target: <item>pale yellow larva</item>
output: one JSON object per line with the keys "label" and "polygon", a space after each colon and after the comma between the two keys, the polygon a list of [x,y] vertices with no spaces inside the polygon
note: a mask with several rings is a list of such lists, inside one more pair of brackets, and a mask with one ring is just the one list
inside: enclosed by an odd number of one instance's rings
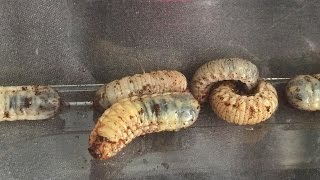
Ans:
{"label": "pale yellow larva", "polygon": [[234,82],[224,82],[218,87],[213,90],[210,96],[210,103],[213,111],[221,118],[231,123],[240,124],[238,125],[256,124],[266,120],[275,112],[278,106],[278,98],[277,93],[274,87],[270,83],[263,81],[259,81],[256,91],[251,95],[239,95]]}
{"label": "pale yellow larva", "polygon": [[165,93],[161,94],[145,95],[141,97],[135,96],[121,100],[113,105],[103,113],[97,122],[95,127],[91,133],[89,141],[89,151],[92,156],[98,159],[106,159],[115,155],[127,144],[131,142],[134,138],[147,133],[151,133],[163,131],[177,131],[183,128],[186,128],[192,125],[196,120],[200,110],[200,106],[197,100],[188,92],[174,92],[172,93]]}
{"label": "pale yellow larva", "polygon": [[288,83],[286,89],[286,93],[288,100],[289,103],[294,107],[301,110],[312,111],[316,111],[320,110],[320,74],[317,74],[313,75],[299,75],[291,79]]}
{"label": "pale yellow larva", "polygon": [[139,96],[149,94],[168,92],[182,92],[186,90],[187,86],[187,81],[185,76],[181,73],[177,71],[162,70],[160,71],[155,71],[148,73],[140,74],[136,74],[132,76],[128,76],[124,77],[119,80],[116,80],[104,85],[97,91],[96,96],[94,102],[95,107],[100,110],[104,110],[106,109],[119,100],[133,96]]}
{"label": "pale yellow larva", "polygon": [[56,114],[59,109],[61,104],[61,100],[59,94],[53,89],[47,86],[9,86],[5,87],[1,86],[0,89],[0,121],[30,120],[37,120],[46,119],[51,117]]}
{"label": "pale yellow larva", "polygon": [[195,73],[192,80],[191,85],[191,91],[197,100],[201,103],[205,102],[208,96],[210,89],[215,82],[227,80],[238,80],[246,84],[249,90],[250,89],[255,86],[259,77],[259,73],[257,67],[249,61],[237,58],[231,58],[227,59],[220,59],[211,61],[201,66]]}

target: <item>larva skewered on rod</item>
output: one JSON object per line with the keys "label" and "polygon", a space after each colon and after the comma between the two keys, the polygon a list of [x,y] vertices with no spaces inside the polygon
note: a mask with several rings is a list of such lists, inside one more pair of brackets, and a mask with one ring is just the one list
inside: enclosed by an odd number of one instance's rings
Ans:
{"label": "larva skewered on rod", "polygon": [[255,92],[251,95],[240,95],[239,91],[236,87],[236,83],[228,81],[223,83],[213,90],[210,96],[210,102],[212,110],[221,118],[231,123],[240,124],[238,125],[256,124],[266,120],[275,112],[278,106],[278,98],[277,93],[274,87],[270,83],[263,81],[259,81],[258,85]]}
{"label": "larva skewered on rod", "polygon": [[132,76],[128,76],[124,77],[119,80],[116,80],[104,85],[97,91],[96,96],[94,100],[94,106],[99,110],[103,111],[119,100],[134,96],[140,96],[150,94],[169,92],[184,92],[187,87],[187,81],[185,76],[181,73],[177,71],[162,70],[160,71],[155,71],[148,73],[140,74],[136,74]]}
{"label": "larva skewered on rod", "polygon": [[248,89],[250,89],[256,86],[259,77],[259,73],[257,67],[249,61],[243,59],[235,58],[230,58],[228,59],[221,59],[210,61],[201,66],[195,73],[192,79],[191,86],[191,91],[195,98],[201,103],[205,102],[209,94],[210,89],[214,83],[221,81],[229,80],[240,81],[246,85]]}
{"label": "larva skewered on rod", "polygon": [[177,131],[183,128],[186,128],[192,125],[196,120],[200,110],[200,106],[197,100],[188,92],[176,92],[172,93],[165,93],[161,94],[145,95],[141,97],[135,96],[121,100],[113,105],[103,113],[97,122],[95,127],[91,133],[89,141],[89,151],[92,156],[98,159],[107,159],[115,155],[136,137],[149,133],[164,131]]}
{"label": "larva skewered on rod", "polygon": [[[273,114],[277,108],[278,104],[277,95],[276,91],[272,85],[266,82],[261,81],[258,83],[259,73],[257,67],[249,61],[237,58],[231,58],[227,59],[220,59],[211,61],[203,65],[198,69],[193,77],[191,87],[193,95],[202,103],[206,100],[211,87],[216,83],[220,81],[228,81],[225,83],[217,84],[210,97],[210,105],[214,112],[221,118],[229,122],[241,125],[251,124],[255,124],[265,120]],[[251,92],[256,88],[258,90],[250,95],[239,95],[234,83],[241,83],[245,84],[246,88],[243,88],[246,93]]]}
{"label": "larva skewered on rod", "polygon": [[47,119],[55,115],[59,109],[61,105],[61,99],[59,95],[55,90],[50,87],[46,86],[10,86],[4,87],[3,85],[0,89],[0,121],[30,120],[36,120]]}
{"label": "larva skewered on rod", "polygon": [[289,103],[294,107],[301,110],[312,111],[316,111],[320,110],[320,74],[317,74],[313,75],[299,75],[291,79],[288,83],[286,89],[286,93],[288,100]]}

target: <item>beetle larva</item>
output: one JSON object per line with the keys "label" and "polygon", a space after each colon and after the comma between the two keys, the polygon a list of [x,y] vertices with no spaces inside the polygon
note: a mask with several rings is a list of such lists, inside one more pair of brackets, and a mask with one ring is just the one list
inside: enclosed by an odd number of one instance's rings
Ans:
{"label": "beetle larva", "polygon": [[104,110],[119,100],[133,96],[139,96],[149,94],[169,92],[182,92],[186,90],[187,85],[187,81],[185,76],[181,73],[177,71],[171,71],[163,70],[161,71],[154,71],[149,73],[139,74],[122,78],[123,79],[113,81],[103,86],[97,91],[94,104],[99,109]]}
{"label": "beetle larva", "polygon": [[274,113],[277,108],[278,104],[278,100],[277,93],[274,87],[269,83],[264,81],[260,81],[253,94],[248,96],[244,95],[239,95],[234,82],[223,82],[220,86],[213,90],[210,96],[210,103],[213,111],[221,118],[231,123],[235,123],[240,125],[253,124],[259,123],[267,119]]}
{"label": "beetle larva", "polygon": [[0,121],[28,120],[37,120],[46,119],[52,117],[58,110],[60,106],[60,98],[57,92],[53,89],[47,86],[9,86],[7,87],[0,87],[0,115],[1,113]]}
{"label": "beetle larva", "polygon": [[249,61],[237,58],[230,58],[228,59],[224,59],[214,60],[207,63],[201,66],[195,73],[192,80],[191,89],[192,93],[195,97],[201,103],[205,102],[208,96],[210,89],[215,82],[226,80],[238,80],[246,84],[248,89],[252,88],[256,85],[259,75],[257,67]]}
{"label": "beetle larva", "polygon": [[289,103],[294,107],[298,109],[309,111],[315,111],[320,110],[320,74],[316,74],[314,75],[299,75],[289,81],[286,88],[286,93],[288,100]]}
{"label": "beetle larva", "polygon": [[151,133],[163,131],[177,131],[180,129],[188,127],[194,123],[198,116],[200,109],[198,101],[188,92],[175,92],[171,93],[165,93],[161,94],[145,95],[141,97],[135,96],[121,100],[113,105],[103,113],[103,114],[99,119],[95,127],[91,133],[89,143],[89,151],[92,156],[99,159],[106,159],[113,156],[134,139],[134,138],[147,133]]}

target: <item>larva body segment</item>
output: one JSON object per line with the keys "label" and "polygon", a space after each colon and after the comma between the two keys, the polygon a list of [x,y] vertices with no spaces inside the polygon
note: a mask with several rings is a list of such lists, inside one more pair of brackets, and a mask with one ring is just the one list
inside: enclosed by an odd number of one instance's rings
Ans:
{"label": "larva body segment", "polygon": [[259,73],[257,67],[249,61],[237,58],[230,58],[228,59],[224,59],[214,60],[207,63],[201,66],[195,73],[192,80],[191,85],[191,91],[195,98],[201,103],[205,102],[208,96],[210,89],[215,82],[227,80],[238,80],[246,84],[247,88],[249,89],[253,88],[256,84],[259,76]]}
{"label": "larva body segment", "polygon": [[122,100],[114,104],[108,109],[103,114],[99,119],[95,127],[91,133],[89,143],[89,151],[92,156],[99,159],[106,159],[113,156],[134,139],[134,138],[147,133],[151,133],[163,131],[177,131],[180,129],[188,127],[194,123],[198,116],[200,109],[198,101],[188,92],[176,92],[170,93],[149,95],[145,95],[141,97],[136,96]]}
{"label": "larva body segment", "polygon": [[232,82],[225,82],[215,89],[214,89],[210,95],[210,103],[213,111],[221,118],[229,122],[241,125],[254,124],[259,123],[267,119],[276,111],[278,104],[278,100],[277,93],[274,87],[269,83],[264,81],[260,81],[258,85],[255,93],[251,96],[241,95],[237,94],[236,85]]}
{"label": "larva body segment", "polygon": [[47,86],[10,86],[6,87],[0,87],[0,121],[30,120],[37,120],[46,119],[51,117],[56,114],[60,107],[61,103],[60,97],[58,93],[53,89]]}
{"label": "larva body segment", "polygon": [[181,72],[175,71],[161,70],[163,71],[155,71],[148,73],[141,74],[137,74],[132,76],[123,77],[122,79],[113,81],[103,86],[97,91],[94,103],[97,108],[101,110],[105,110],[113,104],[118,101],[132,96],[140,96],[150,94],[169,92],[182,92],[186,90],[187,86],[187,82],[186,78]]}
{"label": "larva body segment", "polygon": [[299,75],[291,79],[288,83],[286,89],[286,93],[288,100],[289,103],[294,107],[298,109],[309,111],[315,111],[320,110],[320,74],[317,74],[313,75]]}

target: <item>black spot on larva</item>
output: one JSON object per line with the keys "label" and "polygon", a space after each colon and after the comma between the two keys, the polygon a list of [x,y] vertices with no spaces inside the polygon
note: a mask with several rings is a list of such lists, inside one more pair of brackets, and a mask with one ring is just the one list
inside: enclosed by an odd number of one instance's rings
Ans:
{"label": "black spot on larva", "polygon": [[118,81],[116,81],[116,85],[120,85],[120,82]]}
{"label": "black spot on larva", "polygon": [[144,112],[144,111],[141,107],[141,110],[138,112],[141,116]]}
{"label": "black spot on larva", "polygon": [[27,89],[27,87],[22,87],[21,89],[24,91],[28,90]]}
{"label": "black spot on larva", "polygon": [[4,114],[4,118],[10,118],[10,115],[8,111],[5,111]]}
{"label": "black spot on larva", "polygon": [[133,83],[133,81],[131,80],[129,80],[129,83]]}
{"label": "black spot on larva", "polygon": [[223,103],[226,105],[224,106],[230,106],[231,104],[227,102]]}
{"label": "black spot on larva", "polygon": [[267,113],[268,112],[270,112],[270,106],[266,106]]}
{"label": "black spot on larva", "polygon": [[132,119],[135,117],[130,115],[129,118]]}

